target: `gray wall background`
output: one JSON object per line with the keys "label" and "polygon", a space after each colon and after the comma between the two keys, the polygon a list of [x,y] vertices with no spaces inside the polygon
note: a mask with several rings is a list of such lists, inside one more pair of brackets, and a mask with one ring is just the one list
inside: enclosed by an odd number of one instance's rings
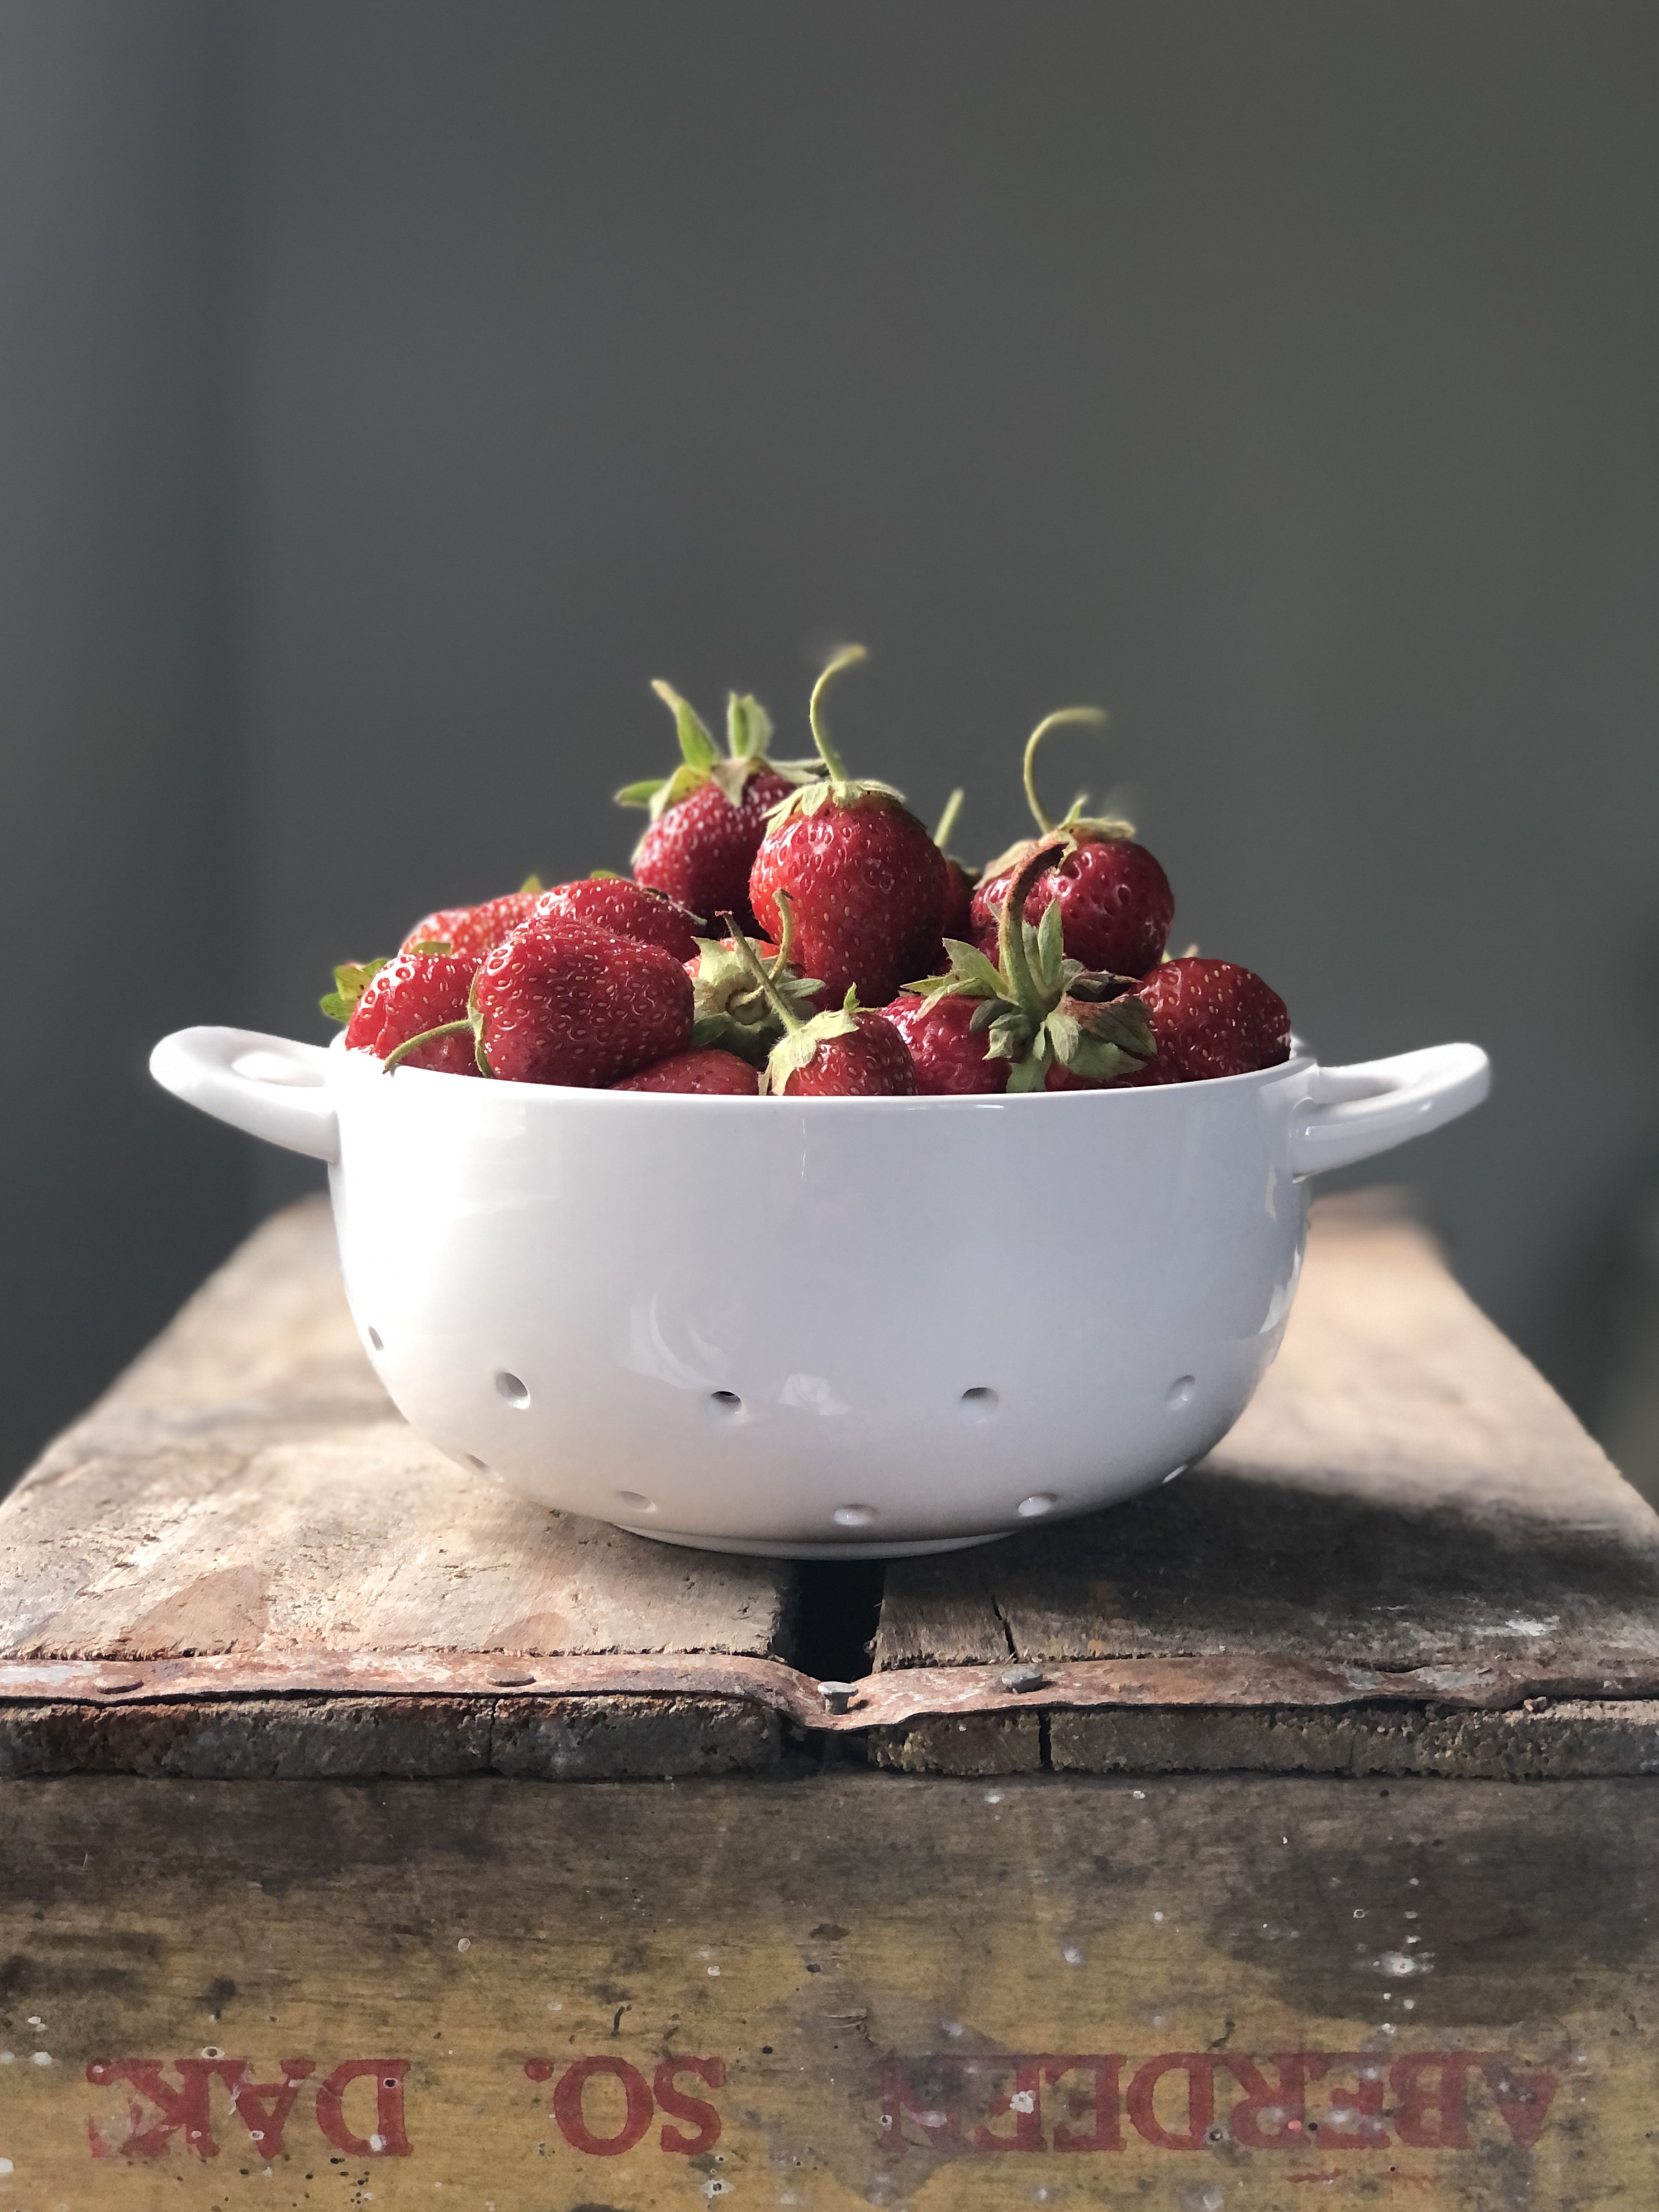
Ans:
{"label": "gray wall background", "polygon": [[1019,832],[1018,745],[1042,711],[1079,697],[1112,708],[1110,738],[1055,746],[1054,792],[1125,784],[1178,893],[1177,935],[1261,969],[1329,1060],[1472,1035],[1498,1063],[1492,1105],[1406,1156],[1476,1294],[1586,1413],[1600,1404],[1628,1218],[1656,1161],[1656,422],[1659,15],[1638,0],[1401,0],[1334,10],[1320,0],[3,0],[0,6],[0,542],[4,868],[13,952],[1,1478],[100,1383],[253,1217],[309,1177],[148,1091],[143,1054],[166,1026],[210,1018],[320,1035],[313,1003],[332,959],[384,949],[428,906],[625,860],[636,825],[608,793],[672,755],[653,674],[707,702],[752,685],[797,736],[815,653],[851,635],[875,654],[840,708],[846,750],[933,811],[956,780],[969,787],[958,845],[981,854]]}

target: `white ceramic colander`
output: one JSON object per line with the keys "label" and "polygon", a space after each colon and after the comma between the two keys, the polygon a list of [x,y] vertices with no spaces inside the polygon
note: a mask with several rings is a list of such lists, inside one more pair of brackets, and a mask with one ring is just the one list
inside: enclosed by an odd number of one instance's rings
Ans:
{"label": "white ceramic colander", "polygon": [[161,1042],[150,1065],[168,1090],[243,1129],[328,1162],[347,1293],[369,1358],[404,1416],[444,1451],[548,1504],[685,1545],[801,1558],[939,1551],[1104,1505],[1158,1481],[1213,1446],[1237,1419],[1278,1347],[1300,1267],[1307,1176],[1376,1154],[1468,1111],[1489,1089],[1486,1056],[1464,1043],[1330,1071],[1304,1056],[1257,1074],[1161,1087],[1014,1097],[752,1100],[543,1087],[403,1068],[389,1078],[373,1057],[228,1029],[191,1028]]}

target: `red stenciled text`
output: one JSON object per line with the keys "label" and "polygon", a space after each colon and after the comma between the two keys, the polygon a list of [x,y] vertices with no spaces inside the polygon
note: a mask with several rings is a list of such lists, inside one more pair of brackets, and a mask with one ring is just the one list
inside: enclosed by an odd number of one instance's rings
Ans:
{"label": "red stenciled text", "polygon": [[406,2130],[404,2090],[409,2062],[398,2057],[345,2060],[319,2078],[317,2062],[308,2057],[281,2059],[278,2081],[257,2081],[249,2057],[204,2057],[166,2061],[141,2058],[96,2060],[87,2064],[88,2081],[125,2097],[125,2133],[118,2135],[107,2114],[87,2119],[89,2151],[94,2158],[157,2159],[179,2148],[206,2161],[246,2140],[255,2154],[267,2161],[282,2155],[296,2105],[303,2096],[310,2117],[329,2146],[354,2158],[409,2156],[413,2149]]}
{"label": "red stenciled text", "polygon": [[574,2149],[590,2156],[617,2156],[645,2142],[657,2122],[656,2148],[663,2153],[690,2155],[708,2153],[720,2139],[722,2121],[716,2107],[697,2087],[720,2088],[726,2081],[726,2063],[720,2057],[672,2057],[658,2062],[649,2076],[620,2055],[581,2057],[561,2069],[547,2059],[533,2058],[525,2063],[524,2072],[533,2081],[556,2080],[550,2100],[551,2114],[562,2137]]}
{"label": "red stenciled text", "polygon": [[1228,2052],[1166,2052],[1137,2061],[1121,2055],[938,2053],[914,2058],[887,2057],[881,2068],[880,2141],[890,2149],[923,2148],[946,2156],[1123,2151],[1137,2141],[1159,2150],[1191,2152],[1224,2140],[1255,2150],[1362,2152],[1398,2146],[1418,2150],[1463,2149],[1476,2125],[1498,2121],[1523,2149],[1535,2144],[1558,2085],[1552,2069],[1523,2069],[1503,2052],[1455,2051],[1409,2053],[1297,2051],[1255,2057]]}

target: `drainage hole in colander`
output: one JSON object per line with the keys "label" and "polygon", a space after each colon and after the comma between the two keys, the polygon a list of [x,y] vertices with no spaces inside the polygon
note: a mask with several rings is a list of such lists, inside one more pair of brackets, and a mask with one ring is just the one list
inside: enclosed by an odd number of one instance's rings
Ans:
{"label": "drainage hole in colander", "polygon": [[1060,1502],[1057,1493],[1040,1492],[1027,1497],[1019,1503],[1016,1510],[1019,1516],[1029,1518],[1041,1517],[1051,1512]]}
{"label": "drainage hole in colander", "polygon": [[845,1528],[856,1528],[867,1526],[877,1518],[876,1509],[867,1504],[848,1504],[835,1510],[832,1517],[835,1525]]}
{"label": "drainage hole in colander", "polygon": [[495,1376],[495,1387],[499,1395],[507,1403],[520,1409],[527,1408],[530,1403],[530,1392],[528,1387],[520,1376],[507,1370],[500,1370]]}
{"label": "drainage hole in colander", "polygon": [[377,1353],[384,1351],[384,1342],[380,1332],[371,1326],[366,1332],[369,1344]]}
{"label": "drainage hole in colander", "polygon": [[988,1387],[979,1386],[964,1390],[959,1400],[959,1412],[962,1419],[970,1425],[981,1425],[988,1421],[995,1416],[1000,1402],[998,1392]]}
{"label": "drainage hole in colander", "polygon": [[1176,1376],[1165,1392],[1166,1402],[1172,1407],[1183,1407],[1192,1400],[1196,1389],[1195,1379],[1191,1374]]}
{"label": "drainage hole in colander", "polygon": [[629,1490],[620,1490],[616,1494],[617,1503],[629,1512],[640,1514],[652,1513],[655,1510],[653,1501],[643,1494]]}
{"label": "drainage hole in colander", "polygon": [[718,1425],[729,1424],[738,1419],[743,1413],[743,1401],[738,1394],[725,1389],[712,1392],[705,1401],[705,1411],[708,1419]]}

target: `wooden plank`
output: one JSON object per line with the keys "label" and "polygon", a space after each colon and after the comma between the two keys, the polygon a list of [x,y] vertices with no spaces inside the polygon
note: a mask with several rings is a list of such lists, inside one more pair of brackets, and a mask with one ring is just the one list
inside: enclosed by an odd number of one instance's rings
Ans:
{"label": "wooden plank", "polygon": [[21,2212],[208,2212],[222,2206],[495,2207],[495,2212],[657,2212],[718,2202],[822,2212],[1004,2212],[1016,2205],[1238,2212],[1403,2203],[1433,2212],[1593,2212],[1656,2200],[1659,1784],[1487,1784],[1048,1777],[977,1782],[828,1776],[538,1791],[488,1779],[461,1784],[43,1783],[0,1791],[3,2203]]}
{"label": "wooden plank", "polygon": [[[671,1549],[581,1518],[547,1511],[445,1458],[409,1429],[390,1404],[359,1346],[342,1293],[327,1205],[313,1200],[277,1216],[252,1237],[80,1423],[64,1435],[0,1508],[0,1657],[130,1661],[210,1653],[270,1659],[320,1654],[771,1653],[783,1630],[789,1574],[780,1564]],[[740,1704],[692,1699],[659,1711],[635,1700],[599,1734],[614,1755],[610,1772],[708,1771],[708,1729],[727,1730],[726,1764],[749,1765],[776,1723]],[[226,1772],[286,1771],[295,1754],[268,1702],[255,1700],[194,1730],[198,1759],[217,1741]],[[477,1741],[505,1742],[497,1723],[459,1707],[427,1732],[433,1771],[464,1771]],[[88,1760],[98,1765],[112,1742],[143,1743],[133,1729],[100,1724],[84,1734]],[[13,1712],[0,1759],[32,1760]],[[664,1751],[675,1713],[684,1723],[678,1759]],[[318,1746],[310,1771],[340,1771],[328,1746]],[[68,1741],[60,1719],[44,1727],[61,1749]],[[639,1758],[627,1763],[631,1713]],[[550,1749],[549,1773],[568,1769]]]}
{"label": "wooden plank", "polygon": [[[1659,1662],[1659,1517],[1622,1480],[1558,1397],[1456,1286],[1421,1228],[1385,1210],[1350,1202],[1316,1209],[1304,1279],[1280,1358],[1235,1431],[1198,1470],[1111,1513],[1031,1533],[985,1552],[896,1565],[889,1572],[876,1647],[877,1668],[1120,1658],[1224,1658],[1295,1672],[1312,1663],[1400,1668],[1514,1668],[1628,1698],[1624,1679]],[[1295,1748],[1297,1722],[1258,1714],[1228,1719],[1225,1697],[1164,1727],[1102,1717],[1067,1728],[1073,1760],[1091,1744],[1106,1766],[1132,1741],[1157,1765],[1176,1754],[1196,1767],[1283,1762],[1334,1771],[1368,1729],[1359,1719],[1318,1723]],[[962,1757],[961,1732],[944,1719],[882,1739],[878,1754],[912,1767]],[[1468,1773],[1508,1771],[1495,1734],[1451,1730]],[[1414,1759],[1391,1719],[1355,1757]],[[1608,1754],[1626,1758],[1641,1732],[1609,1716]]]}
{"label": "wooden plank", "polygon": [[141,1700],[112,1705],[82,1700],[20,1704],[0,1714],[0,1780],[71,1774],[109,1774],[221,1780],[430,1778],[491,1773],[538,1780],[664,1779],[763,1770],[777,1763],[781,1745],[780,1717],[759,1700],[667,1694],[644,1697],[609,1690],[586,1697],[470,1696],[402,1694]]}
{"label": "wooden plank", "polygon": [[874,1765],[902,1772],[981,1776],[1051,1771],[1148,1775],[1242,1772],[1371,1777],[1437,1775],[1473,1781],[1543,1781],[1659,1774],[1659,1699],[1543,1699],[1507,1709],[1480,1710],[1431,1701],[1320,1707],[1307,1705],[1063,1705],[1047,1712],[931,1716],[869,1730],[868,1752]]}

